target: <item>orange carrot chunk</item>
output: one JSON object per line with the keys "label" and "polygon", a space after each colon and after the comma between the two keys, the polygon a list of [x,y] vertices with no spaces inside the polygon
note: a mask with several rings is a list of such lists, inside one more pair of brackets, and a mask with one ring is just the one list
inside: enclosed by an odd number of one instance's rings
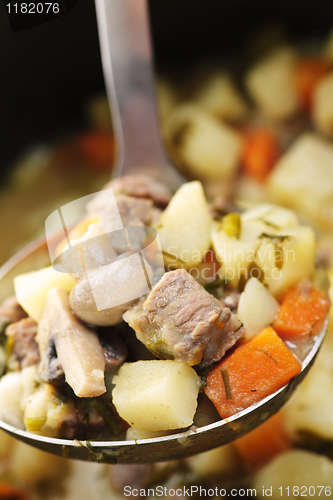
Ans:
{"label": "orange carrot chunk", "polygon": [[323,325],[324,321],[328,314],[330,306],[330,301],[327,295],[319,289],[315,288],[309,280],[302,280],[299,284],[288,291],[284,297],[278,316],[273,326],[281,338],[286,339],[291,339],[317,333]]}
{"label": "orange carrot chunk", "polygon": [[245,143],[242,160],[243,171],[249,176],[257,180],[262,181],[265,179],[274,166],[280,154],[280,147],[276,135],[271,131],[267,129],[259,129],[250,131],[245,134]]}
{"label": "orange carrot chunk", "polygon": [[313,102],[313,96],[315,88],[318,83],[329,70],[330,67],[327,61],[313,58],[307,58],[302,60],[297,64],[295,72],[295,86],[301,103],[305,109],[310,110]]}
{"label": "orange carrot chunk", "polygon": [[287,384],[301,369],[301,365],[272,328],[268,327],[247,343],[238,347],[229,355],[224,358],[208,375],[205,389],[205,393],[213,403],[222,418],[227,418],[261,400]]}
{"label": "orange carrot chunk", "polygon": [[252,431],[246,434],[240,438],[234,441],[234,445],[242,459],[252,465],[257,465],[265,463],[278,454],[292,448],[292,442],[285,429],[283,419],[281,413],[277,413]]}
{"label": "orange carrot chunk", "polygon": [[28,500],[28,497],[24,491],[7,483],[1,482],[0,483],[0,500]]}

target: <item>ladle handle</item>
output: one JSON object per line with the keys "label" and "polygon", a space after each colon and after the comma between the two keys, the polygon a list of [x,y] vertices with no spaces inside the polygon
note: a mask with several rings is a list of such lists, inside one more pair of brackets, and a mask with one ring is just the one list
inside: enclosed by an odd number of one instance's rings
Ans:
{"label": "ladle handle", "polygon": [[178,187],[181,181],[181,177],[168,162],[164,150],[159,132],[160,128],[156,108],[156,102],[148,12],[146,0],[95,0],[102,61],[106,85],[117,143],[117,157],[114,172],[114,176],[137,172],[150,174],[174,187]]}

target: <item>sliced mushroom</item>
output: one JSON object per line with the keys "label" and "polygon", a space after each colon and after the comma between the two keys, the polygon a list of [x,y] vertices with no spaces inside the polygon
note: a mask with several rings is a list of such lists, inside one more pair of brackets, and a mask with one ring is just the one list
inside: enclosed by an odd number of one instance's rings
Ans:
{"label": "sliced mushroom", "polygon": [[42,318],[39,323],[36,340],[38,344],[41,358],[40,369],[41,376],[45,380],[52,378],[57,372],[57,365],[51,363],[53,344],[64,372],[66,381],[72,388],[77,397],[94,397],[102,394],[106,391],[104,380],[105,358],[97,334],[79,321],[77,317],[71,312],[68,294],[65,290],[58,288],[52,288],[48,292]]}
{"label": "sliced mushroom", "polygon": [[122,321],[122,315],[142,296],[149,292],[153,277],[153,273],[149,264],[137,254],[124,253],[114,262],[110,264],[86,273],[80,281],[75,285],[70,294],[70,305],[75,314],[82,320],[92,325],[105,326],[110,326],[118,324]]}

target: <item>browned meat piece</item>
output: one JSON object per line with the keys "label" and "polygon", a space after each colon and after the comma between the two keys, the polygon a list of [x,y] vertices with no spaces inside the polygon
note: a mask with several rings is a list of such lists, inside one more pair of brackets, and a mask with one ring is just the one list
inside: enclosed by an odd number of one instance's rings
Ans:
{"label": "browned meat piece", "polygon": [[104,190],[107,189],[112,188],[115,196],[123,194],[137,198],[142,198],[151,199],[156,206],[164,208],[169,202],[171,198],[171,191],[163,184],[146,175],[130,175],[113,180],[106,184],[101,192],[96,195],[92,201],[88,204],[87,209],[89,213],[100,213],[108,203],[109,194]]}
{"label": "browned meat piece", "polygon": [[40,358],[39,353],[38,346],[35,340],[37,332],[37,323],[30,318],[24,318],[17,322],[11,324],[7,327],[6,332],[7,337],[11,339],[10,343],[12,355],[19,364],[19,368],[23,369],[27,367],[38,363]]}
{"label": "browned meat piece", "polygon": [[117,464],[110,466],[108,477],[112,487],[123,494],[125,486],[126,486],[132,490],[137,489],[139,490],[145,487],[150,477],[150,474],[153,468],[153,464]]}
{"label": "browned meat piece", "polygon": [[26,313],[22,308],[17,301],[15,295],[6,299],[0,306],[0,333],[3,333],[4,329],[11,323],[17,322],[26,317],[28,317]]}
{"label": "browned meat piece", "polygon": [[98,332],[99,339],[102,347],[105,360],[105,372],[110,373],[114,372],[125,360],[127,356],[128,351],[125,343],[118,335],[113,332],[111,328],[107,328],[101,329]]}
{"label": "browned meat piece", "polygon": [[239,329],[241,324],[237,317],[231,313],[230,309],[222,306],[220,302],[211,295],[186,271],[182,269],[166,273],[148,295],[146,299],[126,312],[123,317],[135,331],[138,338],[155,354],[162,358],[177,359],[191,365],[207,366],[223,357],[227,349],[231,348],[242,335]]}
{"label": "browned meat piece", "polygon": [[[124,226],[135,225],[144,225],[149,226],[151,222],[152,218],[153,203],[152,200],[144,199],[136,199],[136,198],[121,194],[116,197],[117,207]],[[118,214],[114,212],[112,204],[112,210],[107,204],[101,215],[101,225],[108,228],[113,226],[113,221],[115,216],[119,217]]]}

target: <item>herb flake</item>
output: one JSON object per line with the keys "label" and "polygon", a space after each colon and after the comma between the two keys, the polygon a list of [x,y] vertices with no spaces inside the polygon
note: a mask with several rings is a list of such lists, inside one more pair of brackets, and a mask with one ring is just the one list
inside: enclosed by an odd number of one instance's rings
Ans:
{"label": "herb flake", "polygon": [[256,350],[263,353],[269,357],[272,361],[277,364],[278,362],[277,360],[266,351],[262,349],[258,348],[255,348],[255,350]]}
{"label": "herb flake", "polygon": [[227,368],[222,368],[221,371],[222,379],[225,387],[226,395],[226,399],[228,400],[232,400],[232,396],[229,378],[227,370]]}

